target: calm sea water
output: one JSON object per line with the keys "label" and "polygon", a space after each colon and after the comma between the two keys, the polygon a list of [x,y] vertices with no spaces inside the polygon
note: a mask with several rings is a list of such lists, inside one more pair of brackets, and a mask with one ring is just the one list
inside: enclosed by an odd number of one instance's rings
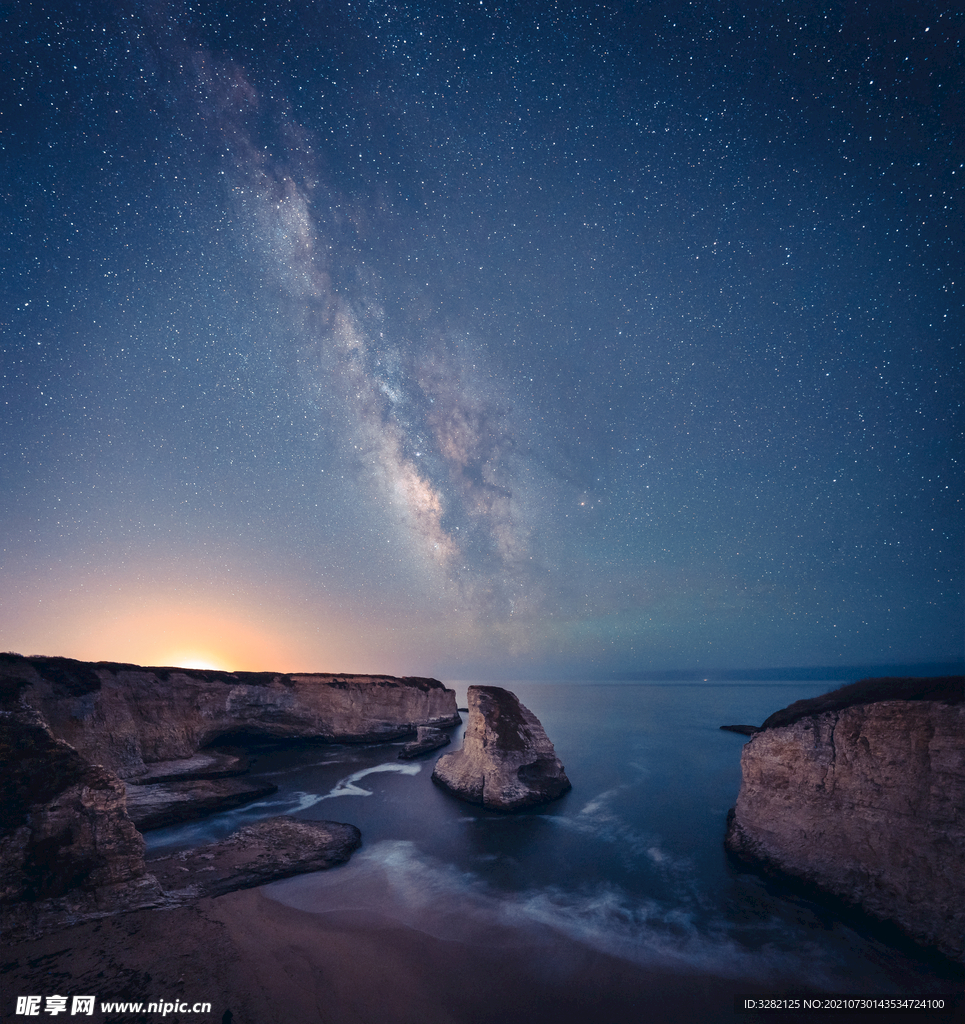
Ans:
{"label": "calm sea water", "polygon": [[[343,868],[277,882],[263,890],[269,897],[304,910],[372,909],[444,938],[462,939],[475,921],[523,929],[541,928],[644,966],[665,971],[737,979],[784,991],[918,994],[955,992],[961,984],[947,967],[818,906],[731,864],[722,848],[726,816],[739,791],[742,736],[719,730],[721,724],[760,724],[773,710],[829,690],[827,683],[500,683],[515,692],[542,722],[574,786],[570,794],[544,807],[509,815],[488,812],[456,800],[429,781],[437,752],[413,763],[397,760],[400,743],[362,746],[332,745],[257,753],[252,774],[278,784],[277,796],[195,824],[149,833],[151,851],[212,841],[257,818],[280,814],[349,822],[361,828],[364,845]],[[466,684],[450,683],[464,707]],[[463,730],[457,729],[450,750],[459,747]]]}

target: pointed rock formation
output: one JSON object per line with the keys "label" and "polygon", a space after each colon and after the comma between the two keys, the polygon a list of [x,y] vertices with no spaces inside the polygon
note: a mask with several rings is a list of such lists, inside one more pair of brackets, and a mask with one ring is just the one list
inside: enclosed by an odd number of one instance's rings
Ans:
{"label": "pointed rock formation", "polygon": [[547,802],[560,796],[572,787],[539,720],[509,691],[495,686],[471,686],[468,690],[468,721],[462,749],[442,756],[438,761],[432,775],[433,780],[468,802],[480,804],[489,809],[508,810]]}

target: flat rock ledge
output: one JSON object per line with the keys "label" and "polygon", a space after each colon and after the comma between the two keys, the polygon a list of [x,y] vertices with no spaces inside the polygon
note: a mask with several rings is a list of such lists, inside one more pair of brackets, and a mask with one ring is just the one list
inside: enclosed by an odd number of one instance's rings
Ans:
{"label": "flat rock ledge", "polygon": [[146,767],[146,773],[126,781],[140,785],[144,785],[172,781],[221,779],[245,775],[249,769],[249,757],[217,750],[199,751],[190,757],[152,763]]}
{"label": "flat rock ledge", "polygon": [[548,802],[561,796],[572,787],[539,720],[509,691],[495,686],[470,686],[468,690],[468,721],[462,749],[439,757],[431,779],[462,799],[495,810],[507,811]]}
{"label": "flat rock ledge", "polygon": [[397,756],[401,759],[412,759],[421,755],[449,744],[450,736],[439,728],[420,726],[417,730],[417,739],[405,745]]}
{"label": "flat rock ledge", "polygon": [[177,780],[172,773],[166,782],[126,784],[126,805],[128,815],[138,829],[143,832],[204,817],[222,811],[238,807],[278,791],[274,784],[255,784],[239,778],[205,779],[192,778]]}
{"label": "flat rock ledge", "polygon": [[147,873],[138,878],[86,892],[75,890],[62,897],[0,907],[4,942],[8,945],[31,940],[82,923],[139,910],[171,909],[191,904],[197,899],[224,895],[240,889],[251,888],[294,875],[331,868],[347,861],[361,843],[361,832],[353,825],[327,821],[303,821],[282,815],[244,827],[222,841],[178,853],[149,859],[146,863]]}
{"label": "flat rock ledge", "polygon": [[361,845],[361,833],[354,825],[329,821],[304,821],[288,816],[278,816],[246,826],[221,841],[171,855],[147,859],[147,868],[159,882],[169,901],[177,902],[216,896],[304,873],[324,870],[348,861],[351,855]]}

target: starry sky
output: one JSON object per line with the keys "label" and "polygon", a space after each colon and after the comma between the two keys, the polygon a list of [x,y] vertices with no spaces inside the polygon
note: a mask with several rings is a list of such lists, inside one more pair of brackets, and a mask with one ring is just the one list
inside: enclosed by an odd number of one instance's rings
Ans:
{"label": "starry sky", "polygon": [[450,678],[597,677],[667,670],[933,661],[963,654],[962,343],[965,17],[957,4],[888,2],[421,2],[26,0],[2,4],[2,268],[0,318],[0,647],[25,654],[250,669],[418,673]]}

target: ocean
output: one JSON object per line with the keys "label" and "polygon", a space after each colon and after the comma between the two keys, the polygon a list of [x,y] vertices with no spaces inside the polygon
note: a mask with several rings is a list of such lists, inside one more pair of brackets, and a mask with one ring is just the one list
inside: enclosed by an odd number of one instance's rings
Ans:
{"label": "ocean", "polygon": [[[574,787],[552,804],[513,814],[493,813],[457,800],[429,779],[437,755],[459,747],[463,728],[453,731],[453,745],[414,762],[397,760],[401,744],[268,746],[255,752],[251,776],[275,782],[280,791],[268,799],[194,823],[148,833],[150,853],[221,839],[242,824],[275,814],[350,822],[361,829],[364,844],[344,867],[275,882],[261,891],[272,900],[313,913],[377,913],[452,942],[485,941],[485,935],[522,935],[550,950],[555,938],[667,975],[714,982],[735,992],[945,995],[961,991],[961,972],[867,921],[847,915],[732,863],[723,848],[726,815],[739,793],[742,735],[720,731],[721,724],[759,724],[770,714],[794,701],[827,692],[834,684],[786,681],[707,683],[502,683],[539,717]],[[450,683],[464,708],[468,683]],[[719,1019],[742,1020],[728,1004]]]}

